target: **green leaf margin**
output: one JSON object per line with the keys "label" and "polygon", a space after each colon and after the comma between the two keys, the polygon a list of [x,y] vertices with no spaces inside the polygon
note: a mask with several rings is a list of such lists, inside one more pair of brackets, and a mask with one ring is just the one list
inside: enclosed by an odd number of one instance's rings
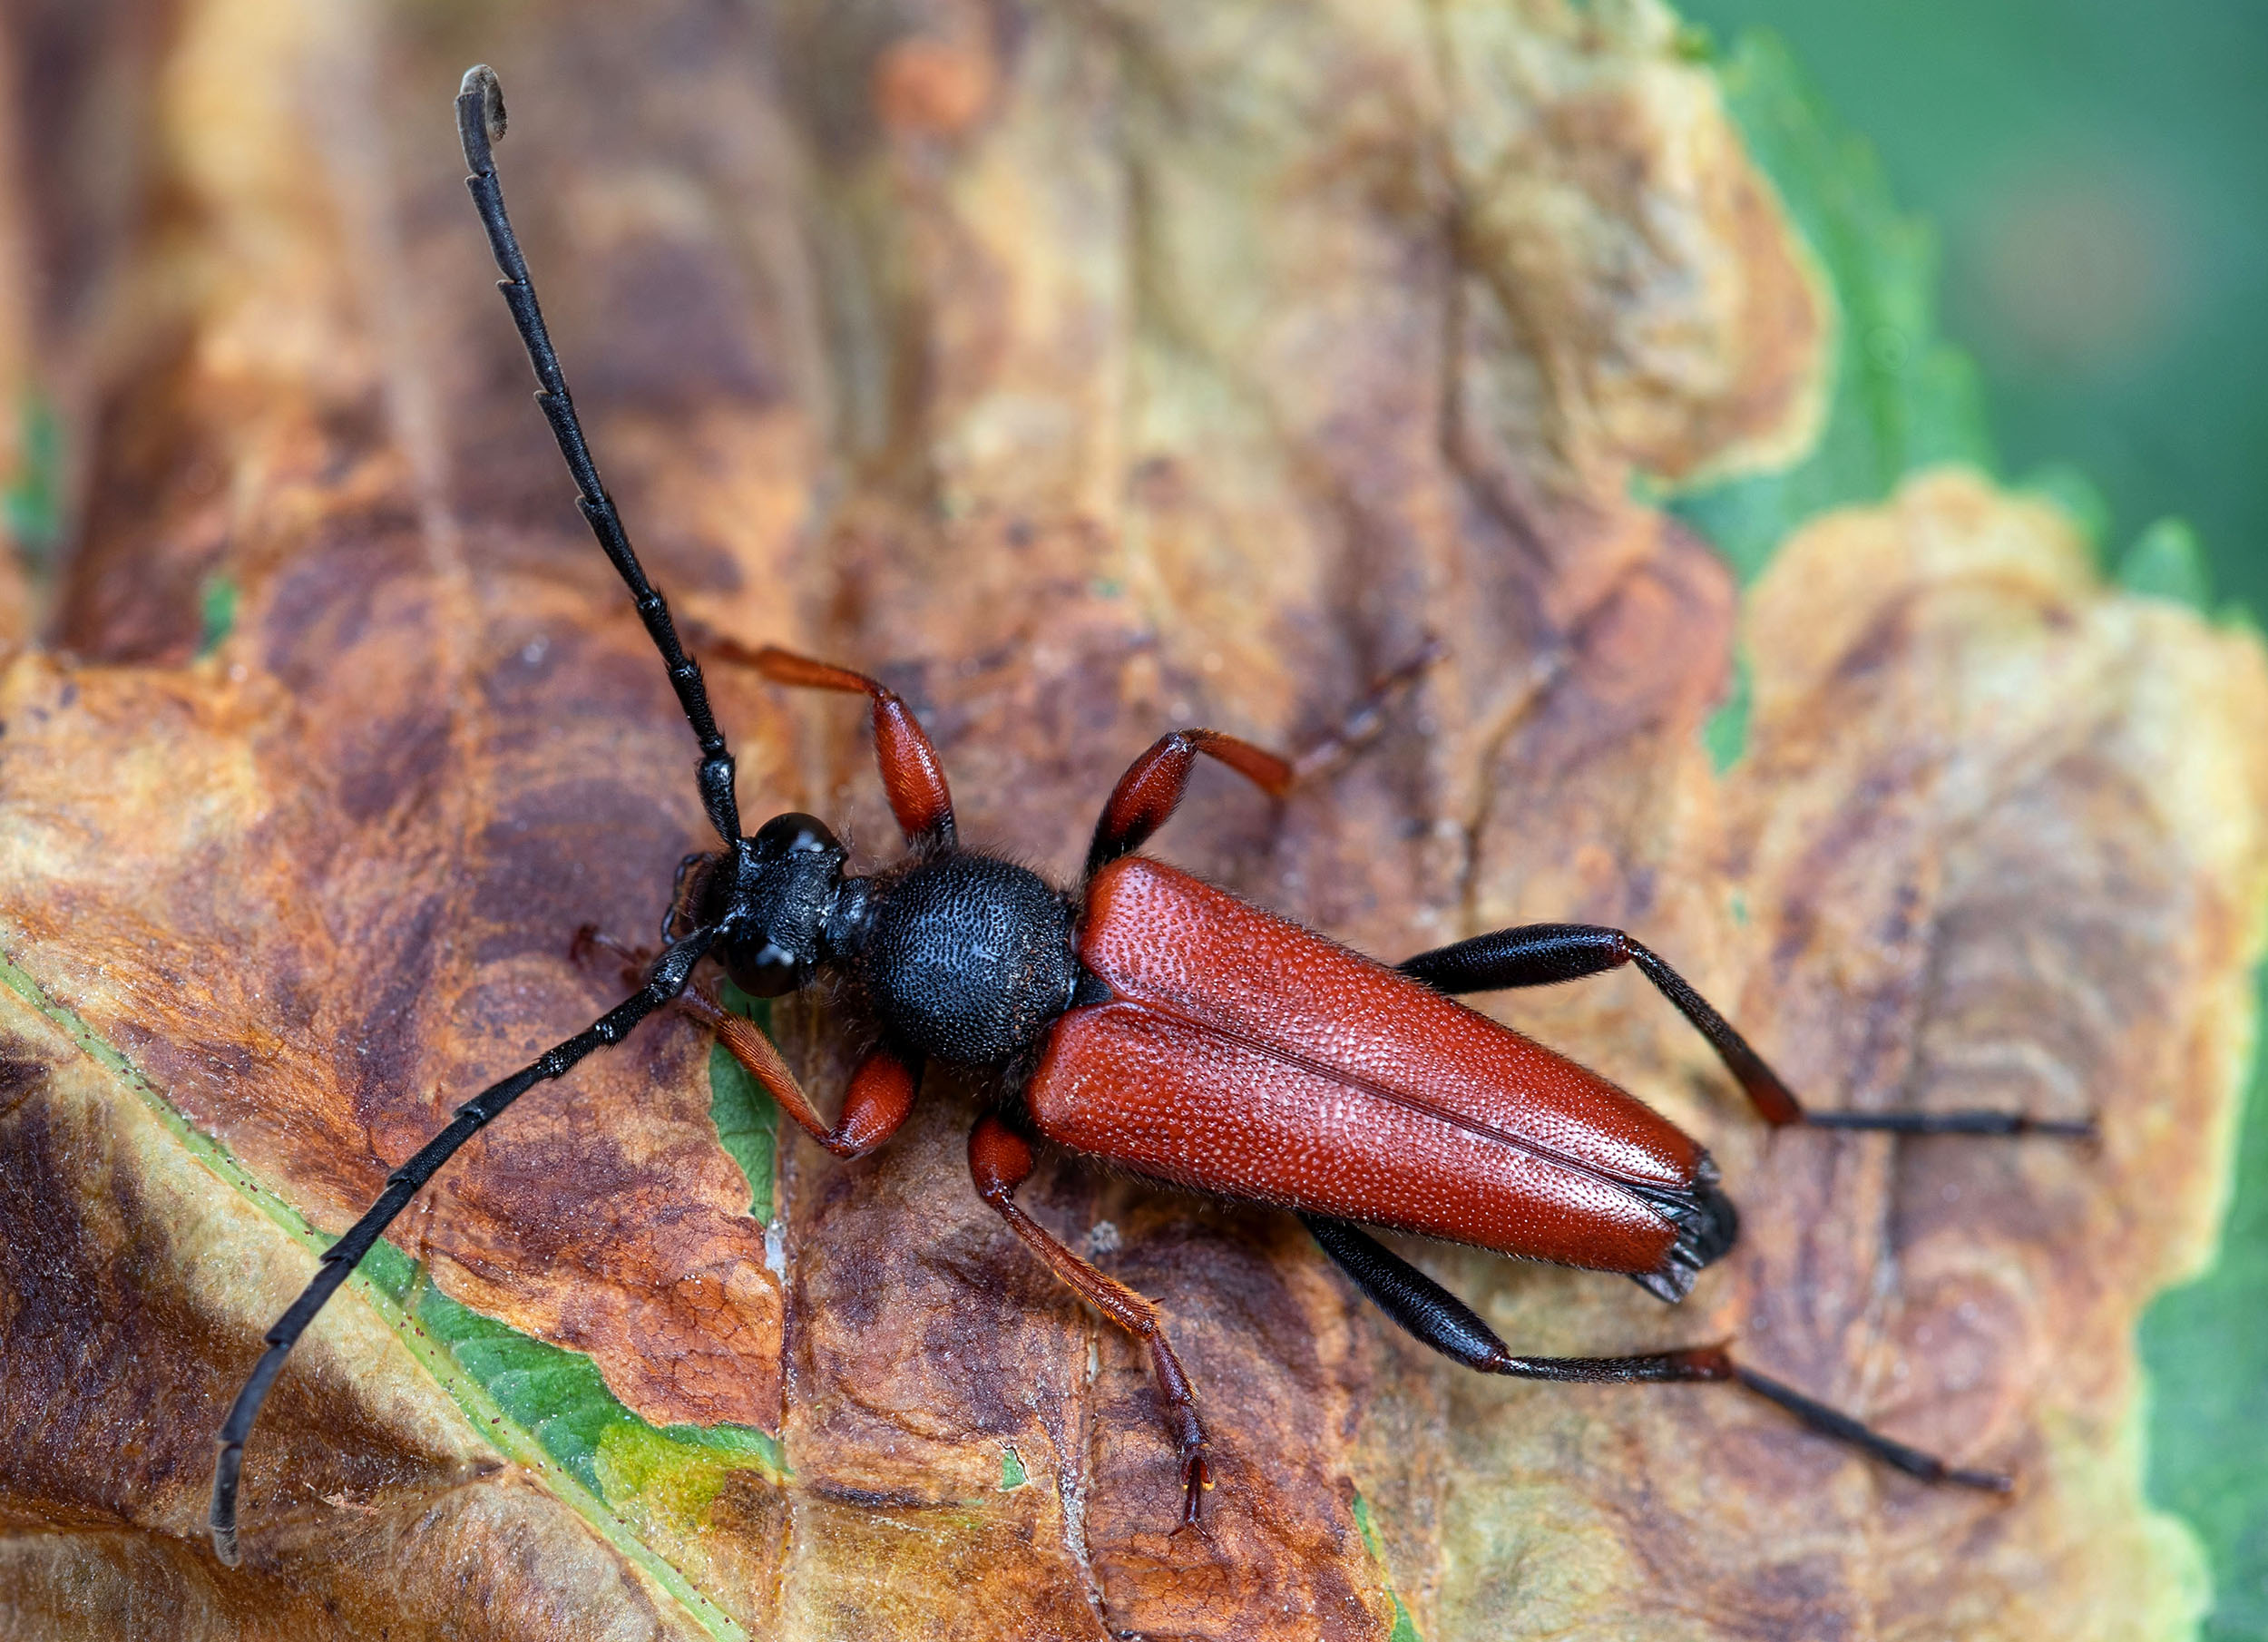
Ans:
{"label": "green leaf margin", "polygon": [[2184,1519],[2204,1543],[2212,1574],[2215,1605],[2202,1625],[2199,1642],[2258,1642],[2268,1637],[2268,1046],[2260,1040],[2257,1023],[2268,1019],[2268,963],[2255,972],[2255,1037],[2231,1200],[2216,1262],[2200,1279],[2161,1295],[2144,1315],[2138,1335],[2149,1391],[2147,1489],[2151,1500]]}
{"label": "green leaf margin", "polygon": [[1818,439],[1800,461],[1773,471],[1747,474],[1683,492],[1671,501],[1672,511],[1715,542],[1745,586],[1760,574],[1791,529],[1833,507],[1885,498],[1907,474],[1949,461],[1997,469],[1978,370],[1966,354],[1939,335],[1937,311],[1938,246],[1929,224],[1899,210],[1872,145],[1840,127],[1777,36],[1750,30],[1716,66],[1728,112],[1833,288],[1838,307],[1829,408]]}
{"label": "green leaf margin", "polygon": [[[1726,108],[1834,295],[1836,311],[1829,403],[1819,437],[1802,458],[1784,467],[1717,480],[1674,493],[1638,484],[1719,549],[1744,588],[1755,582],[1794,528],[1833,507],[1882,500],[1911,471],[1950,461],[1996,469],[1980,376],[1970,357],[1939,335],[1937,315],[1938,247],[1928,223],[1898,210],[1879,157],[1870,144],[1840,126],[1777,36],[1752,29],[1714,64]],[[1746,657],[1735,653],[1733,687],[1703,728],[1704,745],[1720,775],[1746,752],[1751,709]]]}
{"label": "green leaf margin", "polygon": [[1422,1642],[1422,1638],[1406,1607],[1393,1586],[1382,1539],[1376,1530],[1366,1499],[1357,1489],[1353,1499],[1353,1514],[1364,1545],[1379,1571],[1381,1581],[1393,1603],[1395,1619],[1386,1642]]}
{"label": "green leaf margin", "polygon": [[[776,1486],[789,1475],[777,1439],[745,1427],[653,1426],[613,1398],[591,1358],[526,1335],[451,1300],[433,1286],[428,1272],[396,1246],[381,1241],[347,1285],[405,1344],[488,1442],[531,1471],[722,1642],[746,1642],[746,1629],[697,1587],[651,1541],[697,1531],[707,1506],[732,1471],[753,1471]],[[126,1084],[182,1148],[311,1254],[335,1241],[172,1105],[122,1052],[6,957],[0,955],[0,982],[65,1031],[81,1050]]]}
{"label": "green leaf margin", "polygon": [[52,399],[29,385],[17,389],[20,435],[15,469],[0,477],[0,532],[6,533],[24,562],[37,570],[48,563],[61,537],[63,479],[62,423]]}

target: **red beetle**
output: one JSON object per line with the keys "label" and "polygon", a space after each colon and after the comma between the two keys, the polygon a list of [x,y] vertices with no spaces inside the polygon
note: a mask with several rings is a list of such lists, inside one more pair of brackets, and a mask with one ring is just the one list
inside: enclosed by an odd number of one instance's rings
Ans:
{"label": "red beetle", "polygon": [[[558,1076],[666,1004],[703,1019],[797,1123],[839,1157],[875,1149],[906,1120],[928,1060],[998,1073],[1007,1102],[975,1123],[968,1151],[976,1190],[1059,1278],[1149,1346],[1185,1483],[1183,1522],[1196,1523],[1207,1469],[1194,1393],[1150,1303],[1074,1253],[1025,1214],[1013,1197],[1034,1166],[1027,1131],[1156,1180],[1293,1209],[1359,1288],[1418,1339],[1481,1371],[1552,1381],[1728,1381],[1780,1404],[1813,1428],[1926,1480],[2005,1490],[2004,1475],[1950,1467],[1735,1363],[1722,1347],[1590,1360],[1517,1358],[1471,1309],[1359,1227],[1377,1226],[1630,1277],[1669,1302],[1734,1244],[1738,1218],[1701,1146],[1618,1087],[1445,995],[1558,983],[1634,963],[1708,1040],[1767,1122],[1935,1133],[2086,1135],[2091,1127],[2002,1113],[1809,1114],[1734,1029],[1660,958],[1618,930],[1560,924],[1497,931],[1385,967],[1135,851],[1173,814],[1201,753],[1280,796],[1300,771],[1280,757],[1211,729],[1169,733],[1132,764],[1103,808],[1078,887],[1062,891],[1018,864],[959,846],[945,774],[913,712],[876,679],[780,650],[717,647],[781,683],[868,695],[881,777],[909,851],[873,876],[846,875],[846,852],[821,821],[792,813],[741,834],[729,752],[662,599],[646,580],[589,454],[504,209],[489,153],[503,117],[494,73],[468,71],[456,106],[474,193],[583,513],[633,595],[700,746],[698,785],[723,848],[687,862],[642,986],[596,1022],[461,1107],[447,1127],[392,1176],[373,1207],[324,1255],[317,1277],[279,1322],[220,1432],[210,1526],[220,1559],[236,1561],[236,1493],[245,1439],[291,1344],[393,1219],[462,1143],[535,1083]],[[875,1031],[832,1126],[821,1117],[767,1037],[692,978],[706,956],[750,993],[775,997],[831,973]]]}

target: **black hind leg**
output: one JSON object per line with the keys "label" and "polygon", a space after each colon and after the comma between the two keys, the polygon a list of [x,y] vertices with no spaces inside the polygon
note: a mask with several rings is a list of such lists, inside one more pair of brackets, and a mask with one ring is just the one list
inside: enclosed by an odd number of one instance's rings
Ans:
{"label": "black hind leg", "polygon": [[1722,1344],[1650,1354],[1597,1358],[1514,1357],[1499,1336],[1463,1302],[1351,1223],[1305,1215],[1301,1217],[1326,1254],[1380,1309],[1418,1340],[1477,1371],[1528,1379],[1568,1383],[1718,1383],[1734,1384],[1778,1405],[1816,1432],[1852,1446],[1896,1469],[1926,1481],[2006,1492],[2012,1481],[2002,1473],[1960,1468],[1892,1440],[1776,1381],[1738,1365]]}
{"label": "black hind leg", "polygon": [[1493,932],[1416,955],[1397,966],[1403,973],[1446,994],[1537,987],[1588,978],[1632,963],[1707,1040],[1762,1118],[1769,1124],[1888,1131],[1909,1134],[2038,1135],[2092,1139],[2097,1131],[2092,1119],[2042,1119],[2019,1112],[1998,1110],[1871,1113],[1807,1111],[1777,1074],[1727,1021],[1657,954],[1618,929],[1583,924],[1535,924]]}

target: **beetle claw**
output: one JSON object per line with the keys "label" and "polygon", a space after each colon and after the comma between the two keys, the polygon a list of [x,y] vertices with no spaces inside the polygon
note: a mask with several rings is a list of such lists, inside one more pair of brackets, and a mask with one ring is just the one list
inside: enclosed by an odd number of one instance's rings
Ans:
{"label": "beetle claw", "polygon": [[1182,1479],[1184,1490],[1184,1502],[1181,1521],[1173,1533],[1199,1527],[1202,1494],[1214,1486],[1209,1467],[1201,1448],[1186,1455],[1182,1466]]}

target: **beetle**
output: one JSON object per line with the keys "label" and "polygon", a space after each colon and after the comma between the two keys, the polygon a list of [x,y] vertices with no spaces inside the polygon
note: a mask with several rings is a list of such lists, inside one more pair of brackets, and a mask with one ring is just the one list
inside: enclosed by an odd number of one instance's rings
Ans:
{"label": "beetle", "polygon": [[[1236,737],[1200,728],[1167,733],[1129,767],[1104,806],[1076,885],[1059,887],[1022,865],[960,844],[945,771],[912,709],[877,679],[774,648],[715,647],[778,684],[866,696],[881,779],[907,850],[871,875],[848,873],[846,850],[821,819],[791,812],[741,832],[731,753],[662,595],[649,582],[592,460],[503,204],[492,151],[505,125],[497,76],[479,64],[464,74],[455,109],[471,191],[582,512],[631,595],[699,745],[696,784],[721,848],[686,859],[638,988],[594,1022],[467,1101],[387,1182],[371,1208],[321,1256],[317,1275],[272,1328],[219,1434],[210,1526],[221,1561],[239,1560],[237,1497],[246,1439],[295,1341],[413,1197],[468,1139],[537,1083],[556,1078],[667,1006],[703,1021],[799,1127],[840,1158],[871,1153],[907,1120],[928,1061],[993,1074],[1002,1095],[969,1134],[968,1162],[977,1193],[1054,1275],[1147,1347],[1182,1482],[1181,1525],[1197,1525],[1209,1468],[1196,1395],[1153,1304],[1072,1251],[1016,1202],[1041,1139],[1163,1184],[1291,1209],[1359,1290],[1417,1339],[1479,1372],[1553,1382],[1719,1382],[1770,1400],[1812,1429],[1924,1481],[2005,1491],[2006,1474],[1956,1466],[1892,1439],[1736,1362],[1724,1345],[1595,1359],[1517,1356],[1471,1308],[1363,1228],[1372,1226],[1628,1277],[1671,1303],[1735,1245],[1739,1217],[1702,1146],[1613,1083],[1455,1001],[1458,994],[1559,984],[1634,964],[1704,1037],[1765,1123],[1921,1134],[2090,1136],[2092,1122],[2033,1119],[2019,1112],[1809,1112],[1735,1029],[1663,959],[1623,931],[1589,924],[1537,924],[1481,934],[1386,966],[1139,852],[1179,803],[1202,757],[1281,797],[1303,767]],[[697,968],[709,958],[751,995],[779,997],[828,976],[875,1031],[831,1124],[760,1029],[725,1010]]]}

